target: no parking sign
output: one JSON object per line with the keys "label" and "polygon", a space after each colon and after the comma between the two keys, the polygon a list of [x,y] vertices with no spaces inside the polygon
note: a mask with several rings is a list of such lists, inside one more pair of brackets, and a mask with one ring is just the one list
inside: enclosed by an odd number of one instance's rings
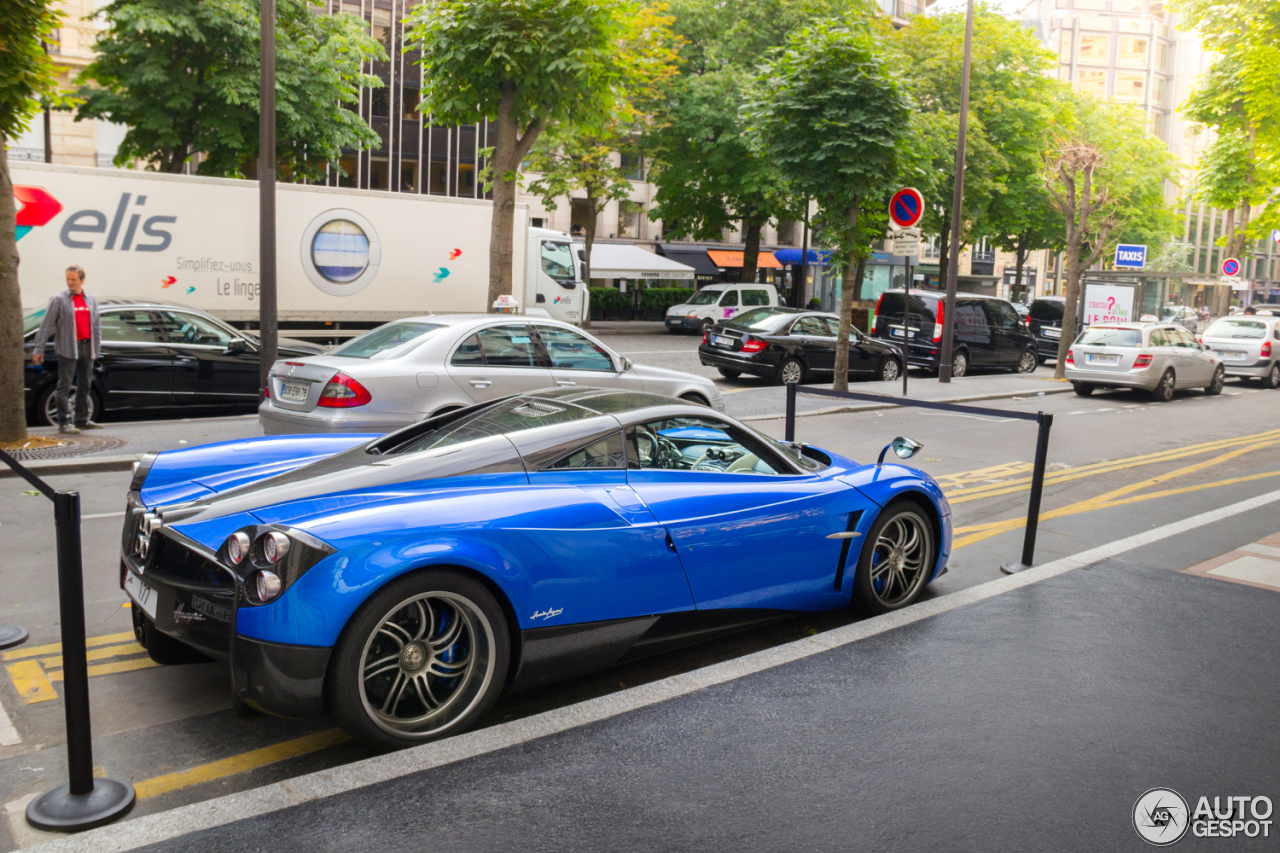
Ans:
{"label": "no parking sign", "polygon": [[1241,268],[1240,261],[1235,258],[1227,258],[1222,262],[1221,269],[1222,275],[1226,277],[1233,277],[1239,275]]}
{"label": "no parking sign", "polygon": [[899,190],[891,197],[889,205],[889,212],[892,222],[900,228],[905,229],[914,227],[919,223],[923,215],[923,195],[915,188],[908,187]]}

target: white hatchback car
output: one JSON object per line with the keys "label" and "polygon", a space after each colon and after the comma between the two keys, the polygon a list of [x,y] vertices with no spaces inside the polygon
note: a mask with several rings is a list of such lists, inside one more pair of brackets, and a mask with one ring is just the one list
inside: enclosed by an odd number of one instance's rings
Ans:
{"label": "white hatchback car", "polygon": [[386,433],[442,412],[511,395],[556,386],[606,387],[661,394],[725,410],[719,390],[709,378],[653,366],[636,364],[612,351],[590,335],[566,323],[548,319],[487,315],[428,316],[402,319],[371,330],[322,355],[277,360],[271,368],[266,396],[258,410],[264,434],[321,433]]}
{"label": "white hatchback car", "polygon": [[665,316],[665,324],[668,331],[695,331],[700,333],[716,323],[731,318],[740,312],[760,307],[779,306],[779,299],[775,286],[762,284],[730,284],[709,285],[696,292],[687,302],[670,307]]}
{"label": "white hatchback car", "polygon": [[1115,323],[1093,325],[1084,330],[1068,350],[1065,363],[1065,378],[1072,382],[1076,394],[1086,396],[1101,388],[1129,388],[1148,391],[1156,401],[1167,402],[1173,398],[1176,389],[1203,388],[1208,395],[1221,394],[1225,381],[1225,370],[1222,359],[1210,351],[1184,328],[1176,324]]}
{"label": "white hatchback car", "polygon": [[1280,317],[1258,314],[1228,316],[1215,321],[1201,336],[1200,341],[1223,360],[1227,376],[1261,380],[1266,387],[1274,389],[1280,386]]}

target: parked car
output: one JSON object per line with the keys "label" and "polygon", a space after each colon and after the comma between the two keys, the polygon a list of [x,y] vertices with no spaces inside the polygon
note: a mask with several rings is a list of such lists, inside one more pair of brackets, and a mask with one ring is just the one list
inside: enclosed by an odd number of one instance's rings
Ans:
{"label": "parked car", "polygon": [[631,362],[573,325],[548,319],[507,317],[486,314],[415,317],[392,322],[357,337],[321,356],[277,361],[270,370],[268,393],[258,411],[266,435],[315,432],[386,433],[449,410],[548,387],[594,386],[660,393],[723,411],[723,402],[718,388],[707,377]]}
{"label": "parked car", "polygon": [[1072,382],[1076,394],[1087,396],[1100,388],[1128,388],[1148,391],[1157,402],[1171,401],[1177,389],[1203,388],[1208,395],[1221,394],[1225,381],[1225,368],[1222,359],[1210,351],[1179,324],[1120,323],[1116,324],[1095,324],[1084,330],[1068,351],[1065,366],[1065,378]]}
{"label": "parked car", "polygon": [[740,311],[758,307],[779,306],[779,298],[775,286],[762,284],[721,284],[707,286],[696,292],[687,302],[673,306],[666,311],[665,322],[668,331],[691,331],[700,332],[714,323],[731,318]]}
{"label": "parked car", "polygon": [[1040,363],[1050,360],[1056,360],[1058,356],[1059,341],[1062,333],[1062,326],[1065,310],[1065,298],[1060,296],[1044,296],[1036,299],[1029,305],[1028,326],[1036,341],[1038,358]]}
{"label": "parked car", "polygon": [[1234,316],[1244,314],[1263,316],[1280,316],[1280,304],[1261,303],[1245,306],[1233,306],[1229,311],[1229,316]]}
{"label": "parked car", "polygon": [[1221,318],[1210,325],[1200,338],[1201,342],[1223,361],[1227,376],[1261,380],[1266,387],[1274,389],[1280,386],[1280,317],[1268,315],[1241,315]]}
{"label": "parked car", "polygon": [[[239,331],[203,312],[172,303],[99,298],[102,338],[102,356],[95,364],[89,402],[89,419],[130,411],[169,408],[189,413],[193,407],[209,411],[251,411],[261,400],[259,340],[249,333]],[[57,357],[52,341],[46,343],[43,366],[33,364],[34,339],[46,311],[45,307],[24,310],[25,399],[29,421],[39,426],[56,424]],[[322,353],[322,346],[281,337],[278,351],[286,358]]]}
{"label": "parked car", "polygon": [[[1038,365],[1037,342],[1008,300],[971,293],[957,293],[956,298],[956,316],[953,328],[952,377],[963,377],[971,368],[990,369],[1009,369],[1022,373],[1032,373]],[[912,290],[907,295],[901,290],[891,290],[882,294],[876,308],[872,333],[875,338],[892,343],[904,340],[904,307],[909,304],[909,317],[905,334],[908,341],[908,364],[937,372],[940,365],[945,307],[944,294],[938,291]]]}
{"label": "parked car", "polygon": [[[784,444],[703,406],[649,393],[577,387],[549,389],[467,407],[382,437],[317,435],[251,439],[145,456],[132,476],[122,537],[120,583],[131,599],[135,634],[158,663],[173,663],[202,654],[227,662],[235,699],[252,708],[293,718],[332,717],[351,735],[377,748],[399,748],[464,731],[486,712],[504,690],[545,684],[788,615],[857,606],[871,615],[905,608],[945,569],[953,536],[948,500],[928,474],[897,464],[865,465],[818,448]],[[901,437],[884,449],[907,459],[921,446]]]}
{"label": "parked car", "polygon": [[1193,334],[1197,331],[1200,320],[1200,316],[1196,310],[1186,305],[1176,306],[1171,305],[1164,308],[1160,323],[1175,323]]}
{"label": "parked car", "polygon": [[[778,307],[756,309],[709,327],[698,350],[702,365],[716,367],[723,376],[732,379],[744,373],[768,379],[780,384],[832,377],[834,373],[839,319],[838,315]],[[899,348],[868,336],[851,327],[849,343],[849,376],[893,380],[900,377],[902,368]]]}

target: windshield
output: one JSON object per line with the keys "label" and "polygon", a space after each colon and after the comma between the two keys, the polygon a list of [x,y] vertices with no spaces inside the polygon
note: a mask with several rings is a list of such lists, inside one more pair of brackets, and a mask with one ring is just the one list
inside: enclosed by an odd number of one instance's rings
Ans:
{"label": "windshield", "polygon": [[726,327],[765,333],[775,332],[796,315],[792,313],[775,313],[774,309],[768,308],[758,308],[738,313],[731,321],[725,323]]}
{"label": "windshield", "polygon": [[700,305],[713,304],[719,299],[723,292],[723,289],[715,288],[706,288],[694,294],[685,304],[692,305]]}
{"label": "windshield", "polygon": [[1141,347],[1142,335],[1141,330],[1094,326],[1084,331],[1076,342],[1080,345],[1119,347]]}
{"label": "windshield", "polygon": [[23,317],[23,336],[36,330],[40,325],[46,312],[46,308],[28,310]]}
{"label": "windshield", "polygon": [[363,359],[396,357],[444,326],[440,324],[425,322],[397,322],[380,327],[357,337],[331,351],[329,355]]}
{"label": "windshield", "polygon": [[1169,321],[1175,318],[1179,315],[1181,308],[1177,307],[1166,307],[1163,314],[1162,319],[1164,321]]}
{"label": "windshield", "polygon": [[1266,323],[1260,321],[1234,318],[1223,318],[1212,324],[1205,333],[1206,337],[1246,339],[1260,339],[1266,336]]}
{"label": "windshield", "polygon": [[576,277],[574,258],[570,244],[546,240],[542,240],[541,245],[541,270],[550,277],[559,281],[576,281]]}

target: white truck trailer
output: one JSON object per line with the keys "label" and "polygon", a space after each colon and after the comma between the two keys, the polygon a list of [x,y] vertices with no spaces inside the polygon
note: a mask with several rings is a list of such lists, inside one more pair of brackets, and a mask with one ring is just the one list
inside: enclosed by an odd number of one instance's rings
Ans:
{"label": "white truck trailer", "polygon": [[[175,302],[201,309],[243,328],[254,328],[258,319],[259,261],[257,181],[193,177],[136,171],[11,163],[19,211],[19,225],[20,280],[24,306],[36,307],[64,288],[64,268],[74,264],[86,269],[87,285],[95,295]],[[284,335],[338,339],[396,318],[431,313],[488,312],[490,201],[285,184],[277,184],[277,254],[278,316]],[[580,324],[589,310],[587,289],[581,279],[582,259],[566,233],[528,227],[527,207],[516,207],[512,293],[524,313]]]}

